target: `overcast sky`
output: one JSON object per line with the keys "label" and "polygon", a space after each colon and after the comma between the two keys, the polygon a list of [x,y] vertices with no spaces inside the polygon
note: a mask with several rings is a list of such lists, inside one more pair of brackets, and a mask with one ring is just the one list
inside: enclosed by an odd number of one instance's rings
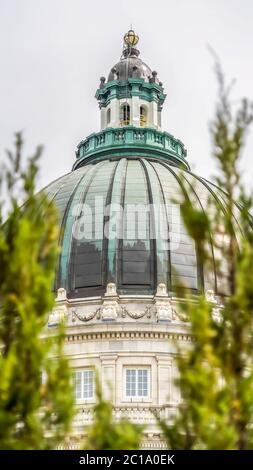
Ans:
{"label": "overcast sky", "polygon": [[[0,0],[0,160],[5,158],[4,149],[11,147],[14,132],[23,129],[28,154],[36,144],[43,143],[45,148],[41,163],[40,187],[70,170],[75,158],[75,149],[79,141],[94,131],[99,131],[99,110],[94,96],[101,75],[107,76],[111,68],[120,58],[122,47],[122,37],[129,28],[131,23],[140,37],[139,46],[141,57],[153,70],[157,70],[159,78],[163,82],[167,96],[163,111],[163,128],[183,141],[188,151],[188,160],[195,172],[210,178],[216,172],[212,161],[208,124],[213,115],[217,87],[213,71],[213,60],[206,48],[208,44],[219,54],[227,79],[237,78],[232,97],[236,103],[243,95],[253,100],[253,0],[143,0],[128,1],[110,0],[102,1],[92,0]],[[253,137],[251,133],[243,159],[243,168],[245,172],[245,182],[252,184],[253,166]]]}

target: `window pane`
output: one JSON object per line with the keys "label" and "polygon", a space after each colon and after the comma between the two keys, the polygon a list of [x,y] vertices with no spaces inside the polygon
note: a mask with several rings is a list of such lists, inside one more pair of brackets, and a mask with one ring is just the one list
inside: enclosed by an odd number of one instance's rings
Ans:
{"label": "window pane", "polygon": [[151,260],[150,226],[149,205],[149,200],[146,176],[143,168],[139,161],[129,161],[127,168],[125,190],[125,208],[123,222],[124,236],[122,245],[122,285],[143,285],[148,286],[152,283]]}
{"label": "window pane", "polygon": [[126,396],[129,397],[147,397],[149,393],[148,390],[149,390],[148,379],[148,369],[141,369],[137,368],[135,369],[126,369]]}
{"label": "window pane", "polygon": [[132,397],[136,396],[136,370],[132,369],[127,369],[126,372],[126,396]]}
{"label": "window pane", "polygon": [[73,288],[78,289],[101,286],[103,282],[103,274],[101,269],[103,257],[104,219],[104,208],[106,201],[108,192],[110,188],[110,183],[117,162],[109,162],[103,169],[99,167],[91,179],[89,183],[87,192],[83,195],[80,201],[80,209],[75,220],[75,230],[73,234],[70,262],[73,272]]}
{"label": "window pane", "polygon": [[93,391],[94,379],[93,375],[94,375],[92,370],[85,370],[87,371],[83,371],[83,398],[85,399],[94,397],[93,396]]}
{"label": "window pane", "polygon": [[139,396],[143,397],[148,396],[148,373],[147,369],[139,369],[138,372],[138,396]]}
{"label": "window pane", "polygon": [[107,111],[107,124],[109,124],[111,119],[111,111],[110,107]]}
{"label": "window pane", "polygon": [[82,398],[82,373],[80,372],[75,372],[74,375],[74,391],[75,399],[77,400]]}
{"label": "window pane", "polygon": [[73,374],[74,390],[76,400],[83,400],[93,398],[94,394],[94,372],[95,371],[86,369],[88,370],[78,371]]}

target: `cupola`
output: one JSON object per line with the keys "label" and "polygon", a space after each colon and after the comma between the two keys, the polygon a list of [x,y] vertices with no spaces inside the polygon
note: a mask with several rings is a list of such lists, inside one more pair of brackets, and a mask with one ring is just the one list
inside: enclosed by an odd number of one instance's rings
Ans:
{"label": "cupola", "polygon": [[139,58],[140,53],[136,46],[139,40],[138,36],[133,30],[129,30],[124,36],[124,42],[123,51],[119,62],[112,67],[106,81],[105,77],[101,77],[99,88],[96,93],[96,97],[99,103],[101,114],[101,130],[111,127],[116,128],[130,126],[134,126],[138,128],[149,127],[154,129],[161,130],[161,116],[162,106],[166,96],[161,81],[158,79],[157,72],[153,70]]}

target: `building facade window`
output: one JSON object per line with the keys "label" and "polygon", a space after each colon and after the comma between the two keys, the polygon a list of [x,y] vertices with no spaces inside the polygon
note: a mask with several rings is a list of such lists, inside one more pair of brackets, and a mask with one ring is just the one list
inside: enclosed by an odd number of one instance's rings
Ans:
{"label": "building facade window", "polygon": [[145,127],[147,123],[147,111],[145,106],[140,106],[140,125],[141,127]]}
{"label": "building facade window", "polygon": [[83,400],[90,400],[94,398],[95,386],[95,379],[94,370],[90,369],[86,369],[82,370],[74,371],[73,376],[74,394],[76,401]]}
{"label": "building facade window", "polygon": [[129,125],[130,123],[130,106],[127,104],[125,104],[121,106],[120,111],[120,120],[122,125]]}
{"label": "building facade window", "polygon": [[149,368],[137,367],[132,368],[125,368],[125,394],[126,398],[148,398],[150,395],[150,372]]}
{"label": "building facade window", "polygon": [[107,125],[110,123],[111,119],[111,111],[110,107],[107,111]]}

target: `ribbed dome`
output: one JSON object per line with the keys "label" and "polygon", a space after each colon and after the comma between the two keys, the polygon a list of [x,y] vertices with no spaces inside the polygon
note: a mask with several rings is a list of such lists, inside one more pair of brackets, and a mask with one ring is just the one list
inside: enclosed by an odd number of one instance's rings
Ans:
{"label": "ribbed dome", "polygon": [[[56,288],[65,287],[69,297],[87,297],[104,294],[107,283],[114,282],[117,286],[117,291],[122,294],[153,294],[159,283],[165,283],[171,293],[180,277],[191,290],[196,293],[202,290],[213,289],[217,294],[223,283],[217,277],[214,257],[213,266],[209,273],[203,272],[203,266],[199,265],[197,248],[188,235],[178,213],[173,204],[175,199],[179,199],[182,192],[179,176],[179,169],[165,162],[150,158],[114,158],[88,164],[60,178],[48,186],[45,190],[50,199],[54,200],[61,213],[61,233],[60,238],[61,252],[56,280]],[[226,211],[226,194],[212,184],[188,171],[184,171],[184,184],[193,204],[204,211],[207,205],[207,199],[211,196]],[[148,204],[164,208],[158,219],[156,213],[151,211],[146,233],[136,234],[136,223],[132,214],[130,204],[141,204],[143,214]],[[121,219],[121,235],[106,237],[104,229],[112,235],[115,231],[115,218],[120,214],[120,206],[130,209]],[[169,227],[170,245],[165,248],[164,241],[160,235],[153,236],[154,229]],[[94,209],[96,203],[96,222],[89,217],[88,208]],[[214,234],[210,234],[210,251],[214,252],[212,242]],[[105,213],[103,209],[111,203],[111,212]],[[236,219],[234,219],[235,232],[239,229]]]}
{"label": "ribbed dome", "polygon": [[109,74],[108,78],[108,82],[116,79],[121,80],[125,80],[129,78],[143,78],[147,83],[152,76],[152,71],[141,59],[136,56],[132,56],[130,57],[124,57],[121,61],[114,65]]}
{"label": "ribbed dome", "polygon": [[108,82],[112,81],[116,79],[121,81],[130,78],[142,78],[147,82],[151,81],[156,83],[161,84],[157,77],[157,72],[151,70],[149,66],[140,59],[139,54],[140,54],[139,50],[134,47],[130,47],[123,49],[123,53],[120,61],[112,67],[108,77]]}

